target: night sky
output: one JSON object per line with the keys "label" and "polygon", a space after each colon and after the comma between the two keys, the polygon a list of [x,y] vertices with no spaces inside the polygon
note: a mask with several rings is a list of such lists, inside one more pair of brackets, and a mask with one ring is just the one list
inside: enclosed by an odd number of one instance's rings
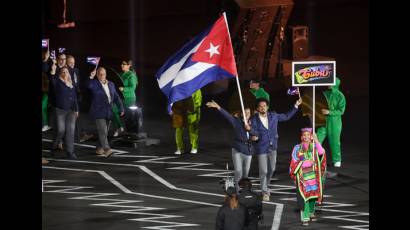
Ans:
{"label": "night sky", "polygon": [[[43,5],[43,19],[42,24],[43,38],[50,38],[51,49],[62,47],[66,48],[68,53],[73,54],[76,58],[76,65],[80,68],[82,76],[87,76],[92,67],[85,63],[86,56],[102,56],[101,66],[112,67],[119,73],[121,58],[130,58],[134,60],[135,65],[140,84],[137,89],[138,100],[144,105],[151,104],[156,104],[165,109],[166,99],[160,90],[154,76],[161,65],[176,51],[197,34],[213,23],[222,9],[231,7],[234,2],[217,0],[139,1],[120,0],[114,1],[89,0],[85,1],[75,0],[67,1],[72,8],[76,27],[68,29],[57,29],[58,7],[58,1],[44,0]],[[293,10],[288,21],[288,25],[307,25],[309,29],[309,54],[335,58],[337,62],[337,74],[342,80],[342,89],[347,97],[360,97],[368,98],[369,64],[368,26],[369,20],[367,1],[353,0],[294,0]],[[109,79],[115,82],[117,78],[109,71]],[[228,17],[228,21],[236,20]]]}

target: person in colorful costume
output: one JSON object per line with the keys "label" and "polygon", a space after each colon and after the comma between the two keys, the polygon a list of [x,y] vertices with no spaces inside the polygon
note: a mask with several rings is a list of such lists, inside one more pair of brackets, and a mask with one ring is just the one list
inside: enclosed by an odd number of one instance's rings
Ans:
{"label": "person in colorful costume", "polygon": [[[314,214],[316,201],[320,204],[322,203],[323,195],[323,186],[326,170],[326,156],[325,151],[314,134],[312,139],[312,128],[303,128],[301,131],[301,143],[296,145],[293,149],[291,159],[289,172],[291,178],[294,182],[296,184],[297,206],[300,211],[302,225],[306,226],[309,225],[309,221],[315,221],[317,220]],[[313,139],[315,144],[313,153]]]}
{"label": "person in colorful costume", "polygon": [[326,115],[326,126],[317,128],[317,136],[320,143],[322,143],[327,136],[331,152],[332,161],[335,167],[341,167],[341,146],[340,139],[342,128],[342,119],[341,117],[344,113],[346,105],[345,95],[339,90],[340,82],[341,82],[339,78],[336,78],[336,84],[333,86],[329,86],[329,89],[323,92],[328,104],[328,109],[322,109],[322,114]]}
{"label": "person in colorful costume", "polygon": [[191,97],[175,102],[172,107],[172,126],[176,129],[175,134],[177,148],[176,155],[180,155],[184,150],[183,134],[184,128],[186,125],[188,128],[191,145],[191,154],[196,154],[198,150],[199,125],[200,117],[200,109],[202,101],[202,94],[200,89],[192,93]]}

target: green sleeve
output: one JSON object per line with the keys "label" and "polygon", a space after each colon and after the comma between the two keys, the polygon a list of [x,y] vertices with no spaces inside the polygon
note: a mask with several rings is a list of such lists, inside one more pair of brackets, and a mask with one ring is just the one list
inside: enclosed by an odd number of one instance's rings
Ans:
{"label": "green sleeve", "polygon": [[194,104],[194,108],[195,110],[201,106],[202,100],[202,95],[201,90],[197,90],[193,95],[192,93],[192,97]]}
{"label": "green sleeve", "polygon": [[124,80],[124,95],[134,95],[137,84],[138,83],[137,78],[134,74],[129,74]]}
{"label": "green sleeve", "polygon": [[345,110],[346,102],[345,98],[343,94],[340,94],[340,96],[338,98],[337,104],[335,105],[333,110],[329,110],[329,115],[332,116],[339,116],[343,115]]}
{"label": "green sleeve", "polygon": [[263,92],[264,96],[262,97],[266,98],[269,102],[270,100],[270,96],[263,88]]}

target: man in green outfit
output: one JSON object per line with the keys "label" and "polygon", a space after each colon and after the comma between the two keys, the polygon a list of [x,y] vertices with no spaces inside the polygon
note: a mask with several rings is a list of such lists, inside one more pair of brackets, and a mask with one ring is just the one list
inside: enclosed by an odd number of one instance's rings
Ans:
{"label": "man in green outfit", "polygon": [[268,93],[260,86],[260,81],[255,79],[254,79],[250,81],[250,91],[256,98],[256,100],[260,98],[263,98],[269,101],[270,103],[270,97]]}
{"label": "man in green outfit", "polygon": [[[119,89],[122,93],[124,98],[124,105],[126,113],[126,120],[130,118],[130,107],[135,106],[136,104],[136,99],[135,90],[138,84],[138,79],[136,74],[134,70],[132,70],[132,61],[130,60],[124,61],[123,60],[121,64],[122,73],[120,77],[123,83],[123,87],[119,87]],[[119,135],[119,133],[124,131],[124,125],[120,118],[118,109],[114,104],[113,108],[114,116],[114,124],[117,129],[113,136],[115,137]],[[139,125],[142,129],[142,113],[141,108],[137,108],[138,115]]]}
{"label": "man in green outfit", "polygon": [[332,161],[335,167],[341,167],[341,146],[340,139],[342,128],[342,120],[341,116],[344,114],[346,103],[345,97],[343,93],[339,89],[340,83],[340,79],[336,77],[336,84],[328,87],[330,88],[323,92],[326,99],[328,105],[328,109],[322,109],[322,114],[326,115],[326,125],[318,128],[316,133],[320,143],[323,143],[324,139],[328,136],[328,141],[330,146]]}

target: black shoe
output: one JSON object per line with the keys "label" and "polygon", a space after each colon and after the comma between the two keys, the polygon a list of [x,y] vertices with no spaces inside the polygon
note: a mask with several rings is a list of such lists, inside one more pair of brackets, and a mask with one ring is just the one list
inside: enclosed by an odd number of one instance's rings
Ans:
{"label": "black shoe", "polygon": [[76,160],[79,158],[74,154],[76,153],[68,153],[68,158],[72,160]]}

